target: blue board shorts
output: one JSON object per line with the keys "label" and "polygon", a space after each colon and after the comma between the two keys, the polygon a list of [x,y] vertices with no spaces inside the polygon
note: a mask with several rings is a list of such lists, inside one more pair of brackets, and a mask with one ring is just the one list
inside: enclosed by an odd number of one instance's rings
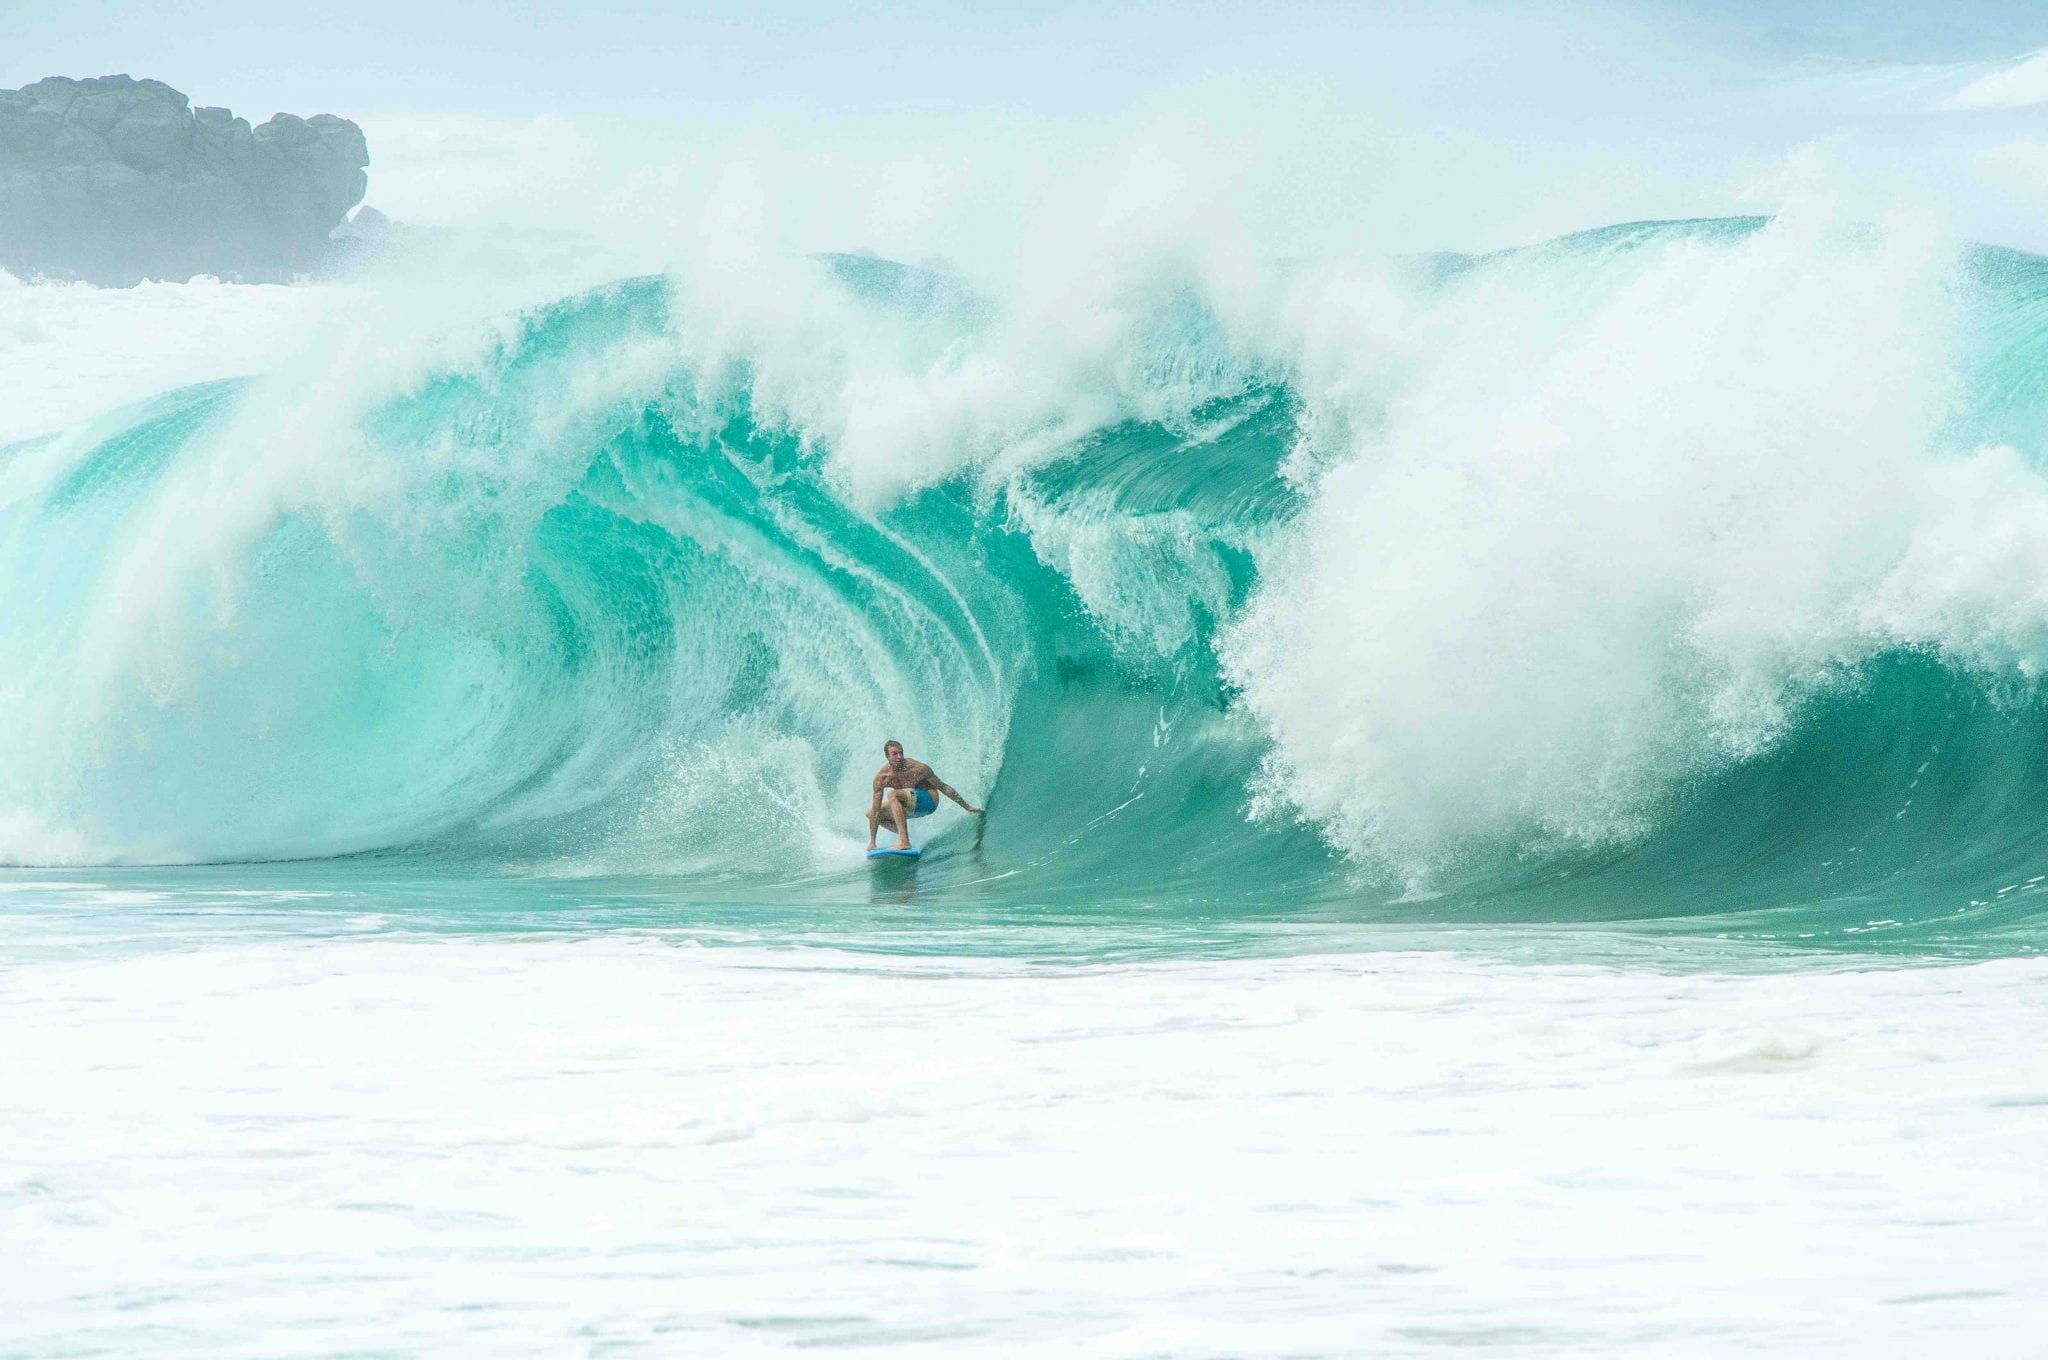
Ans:
{"label": "blue board shorts", "polygon": [[924,817],[936,810],[936,800],[931,791],[919,787],[915,791],[915,799],[914,808],[908,815],[913,818]]}

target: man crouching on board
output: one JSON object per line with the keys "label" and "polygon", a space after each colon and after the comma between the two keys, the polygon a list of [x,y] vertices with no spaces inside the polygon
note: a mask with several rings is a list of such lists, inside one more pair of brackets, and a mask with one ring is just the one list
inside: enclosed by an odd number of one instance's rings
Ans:
{"label": "man crouching on board", "polygon": [[893,826],[898,838],[897,849],[911,849],[907,826],[909,819],[928,815],[936,809],[935,792],[948,797],[969,813],[980,814],[984,809],[970,804],[937,776],[928,764],[906,757],[901,742],[890,740],[884,744],[885,763],[874,778],[871,802],[867,817],[870,834],[868,850],[875,850],[878,827]]}

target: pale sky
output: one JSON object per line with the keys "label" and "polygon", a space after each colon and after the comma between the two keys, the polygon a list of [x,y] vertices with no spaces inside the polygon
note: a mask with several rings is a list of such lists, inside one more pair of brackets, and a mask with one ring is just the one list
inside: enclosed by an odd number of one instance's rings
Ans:
{"label": "pale sky", "polygon": [[[1395,248],[1480,248],[1612,220],[1767,210],[1782,177],[1818,174],[1861,208],[1923,200],[1967,233],[2048,250],[2048,56],[2048,5],[1768,2],[1372,5],[1195,3],[976,5],[921,1],[858,8],[780,0],[712,7],[617,0],[577,5],[359,0],[344,7],[210,0],[175,5],[114,0],[0,0],[0,88],[52,74],[147,74],[259,121],[277,110],[355,116],[372,138],[371,202],[412,220],[453,222],[508,213],[559,226],[628,177],[678,183],[744,162],[780,199],[795,176],[817,197],[897,180],[929,192],[1000,192],[1004,181],[1112,158],[1169,161],[1167,176],[1203,178],[1206,147],[1262,187],[1245,195],[1251,214],[1319,222],[1316,232],[1279,233],[1272,248],[1311,247],[1356,215]],[[879,249],[934,248],[929,230],[892,242],[890,213],[870,210],[857,224]],[[830,212],[816,234],[857,230]]]}
{"label": "pale sky", "polygon": [[795,101],[822,110],[996,106],[1059,113],[1115,106],[1144,91],[1249,70],[1337,80],[1419,33],[1451,64],[1515,54],[1484,49],[1534,28],[1568,36],[1572,48],[1655,60],[1690,52],[1703,82],[1757,77],[1799,59],[1903,65],[1993,60],[2048,46],[2048,6],[1965,0],[1826,5],[1809,0],[1696,0],[1692,3],[1501,4],[1113,3],[966,4],[919,0],[867,7],[768,0],[712,6],[626,0],[549,4],[480,0],[357,0],[347,5],[294,5],[265,0],[197,0],[176,4],[113,0],[0,0],[0,87],[51,74],[153,73],[208,103],[228,103],[259,118],[280,108],[360,113],[395,110],[522,116],[545,112],[654,114],[706,106]]}

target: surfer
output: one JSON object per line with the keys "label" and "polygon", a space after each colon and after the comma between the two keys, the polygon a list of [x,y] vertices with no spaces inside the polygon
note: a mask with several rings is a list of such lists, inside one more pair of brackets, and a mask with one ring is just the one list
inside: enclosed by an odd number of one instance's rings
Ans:
{"label": "surfer", "polygon": [[873,780],[871,803],[867,816],[870,834],[868,851],[875,850],[878,827],[891,825],[899,838],[898,849],[910,849],[907,820],[928,815],[936,809],[936,794],[944,794],[969,813],[980,814],[984,809],[970,804],[950,786],[940,779],[929,765],[906,756],[902,744],[892,739],[884,744],[885,763]]}

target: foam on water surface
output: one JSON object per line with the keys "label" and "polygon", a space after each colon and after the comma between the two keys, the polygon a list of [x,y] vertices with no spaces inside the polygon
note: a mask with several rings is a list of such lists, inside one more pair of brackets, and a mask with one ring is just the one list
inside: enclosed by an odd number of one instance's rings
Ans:
{"label": "foam on water surface", "polygon": [[1908,1354],[1931,1346],[2020,1355],[2036,1336],[2048,1210],[2034,1166],[2048,1067],[2032,1038],[2048,1018],[2048,976],[2039,960],[1898,971],[1692,972],[1496,962],[1445,950],[1056,966],[693,942],[657,931],[596,936],[213,939],[209,947],[69,957],[11,970],[0,1018],[39,1041],[0,1050],[0,1222],[17,1258],[2,1287],[10,1353],[270,1355],[284,1348],[542,1356],[595,1346],[620,1354],[776,1354],[819,1346],[964,1346],[986,1355],[1426,1354],[1456,1342],[1519,1354]]}

